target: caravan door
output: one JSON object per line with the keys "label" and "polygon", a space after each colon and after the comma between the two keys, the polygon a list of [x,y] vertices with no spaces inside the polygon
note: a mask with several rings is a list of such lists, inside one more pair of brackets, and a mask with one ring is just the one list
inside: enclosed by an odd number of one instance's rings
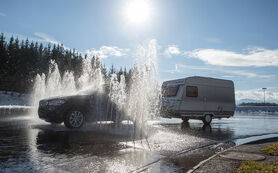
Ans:
{"label": "caravan door", "polygon": [[181,113],[188,114],[195,114],[196,112],[203,111],[204,107],[203,103],[203,99],[204,98],[200,97],[199,88],[197,85],[188,84],[184,86],[183,91],[182,100],[180,105],[180,109]]}

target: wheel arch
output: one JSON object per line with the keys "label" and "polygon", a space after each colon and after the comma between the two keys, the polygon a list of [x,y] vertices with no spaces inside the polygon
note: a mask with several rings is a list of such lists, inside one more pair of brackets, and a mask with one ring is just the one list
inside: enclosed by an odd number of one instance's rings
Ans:
{"label": "wheel arch", "polygon": [[215,115],[213,112],[205,112],[204,114],[203,112],[203,117],[205,117],[207,115],[211,115],[212,118],[216,116]]}

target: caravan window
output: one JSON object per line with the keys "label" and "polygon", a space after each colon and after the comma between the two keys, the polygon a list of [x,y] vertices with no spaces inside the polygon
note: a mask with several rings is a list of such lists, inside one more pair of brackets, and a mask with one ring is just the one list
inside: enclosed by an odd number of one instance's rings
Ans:
{"label": "caravan window", "polygon": [[163,87],[162,89],[162,93],[163,97],[172,97],[176,96],[179,89],[179,86],[181,85],[177,85],[175,86]]}
{"label": "caravan window", "polygon": [[189,97],[198,97],[198,88],[195,86],[186,86],[186,96]]}

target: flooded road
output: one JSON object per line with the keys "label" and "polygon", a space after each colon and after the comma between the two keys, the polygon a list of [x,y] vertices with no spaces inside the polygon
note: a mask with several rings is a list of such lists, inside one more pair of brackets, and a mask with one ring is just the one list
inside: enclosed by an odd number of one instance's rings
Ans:
{"label": "flooded road", "polygon": [[35,119],[31,116],[5,115],[1,115],[0,122],[0,170],[4,172],[21,172],[25,171],[32,172],[126,172],[144,170],[144,166],[151,164],[145,171],[152,172],[167,172],[181,169],[162,158],[170,157],[178,153],[197,146],[251,136],[274,133],[278,133],[278,114],[251,114],[238,113],[231,119],[213,120],[211,126],[203,126],[202,121],[191,120],[187,124],[178,119],[161,119],[150,121],[147,129],[135,129],[132,123],[126,122],[119,126],[111,123],[92,123],[79,130],[70,130],[61,125],[52,125]]}

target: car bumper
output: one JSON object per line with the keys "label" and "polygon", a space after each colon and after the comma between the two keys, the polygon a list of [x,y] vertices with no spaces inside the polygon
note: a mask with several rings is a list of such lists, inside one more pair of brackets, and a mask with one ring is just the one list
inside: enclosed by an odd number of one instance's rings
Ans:
{"label": "car bumper", "polygon": [[44,120],[48,122],[59,123],[63,122],[64,112],[62,108],[49,109],[48,107],[43,107],[45,108],[39,107],[38,112],[39,118]]}

